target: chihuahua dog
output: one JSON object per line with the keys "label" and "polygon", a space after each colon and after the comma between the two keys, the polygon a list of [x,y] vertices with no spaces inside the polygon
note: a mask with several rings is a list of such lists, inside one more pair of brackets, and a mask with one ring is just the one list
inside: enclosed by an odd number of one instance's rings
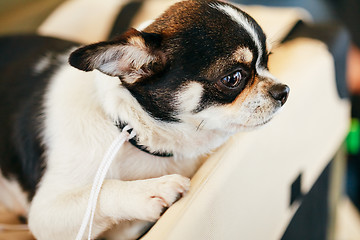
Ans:
{"label": "chihuahua dog", "polygon": [[170,206],[189,189],[191,177],[201,164],[201,158],[224,143],[230,136],[239,131],[253,129],[268,123],[287,100],[289,88],[270,74],[267,67],[269,52],[265,35],[255,20],[241,10],[227,3],[213,0],[190,0],[175,4],[142,31],[131,29],[114,39],[85,46],[53,38],[37,36],[24,36],[2,37],[0,41],[1,50],[0,121],[2,129],[0,133],[0,200],[8,208],[27,217],[30,230],[37,239],[74,239],[80,226],[88,201],[92,182],[98,167],[107,149],[125,125],[130,124],[137,133],[135,139],[125,143],[116,156],[102,186],[95,214],[92,239],[99,237],[111,228],[117,229],[116,239],[137,239],[148,224],[157,220],[165,208]]}

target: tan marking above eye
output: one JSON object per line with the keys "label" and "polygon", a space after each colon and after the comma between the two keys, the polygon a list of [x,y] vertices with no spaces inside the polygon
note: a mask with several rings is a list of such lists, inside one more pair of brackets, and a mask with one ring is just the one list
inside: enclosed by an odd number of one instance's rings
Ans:
{"label": "tan marking above eye", "polygon": [[234,56],[236,61],[244,63],[251,63],[253,59],[253,53],[246,47],[240,47],[235,51]]}
{"label": "tan marking above eye", "polygon": [[146,49],[146,47],[144,39],[140,37],[136,36],[135,36],[133,37],[132,37],[128,39],[128,43],[131,45],[133,45],[140,48],[141,49]]}

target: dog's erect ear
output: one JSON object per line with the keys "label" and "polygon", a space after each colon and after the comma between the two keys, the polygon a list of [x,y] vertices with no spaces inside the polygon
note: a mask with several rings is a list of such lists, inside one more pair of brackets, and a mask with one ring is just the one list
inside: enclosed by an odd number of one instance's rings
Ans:
{"label": "dog's erect ear", "polygon": [[156,71],[159,71],[159,66],[163,66],[165,61],[162,53],[158,50],[161,44],[161,36],[157,34],[141,32],[134,29],[131,29],[114,40],[89,45],[79,48],[72,53],[69,58],[69,63],[74,67],[84,71],[91,71],[96,69],[110,76],[121,76],[121,78],[129,83],[133,83],[140,78],[152,74]]}

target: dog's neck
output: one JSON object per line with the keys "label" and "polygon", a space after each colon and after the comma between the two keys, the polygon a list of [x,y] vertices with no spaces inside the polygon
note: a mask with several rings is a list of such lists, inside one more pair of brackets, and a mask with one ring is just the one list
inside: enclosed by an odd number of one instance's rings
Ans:
{"label": "dog's neck", "polygon": [[[129,142],[130,143],[135,147],[144,152],[157,157],[173,157],[173,153],[170,152],[154,151],[155,152],[148,150],[148,147],[143,145],[139,144],[135,136],[134,138],[130,139]],[[121,132],[127,124],[122,123],[124,122],[120,122],[118,123],[114,123],[120,130]]]}
{"label": "dog's neck", "polygon": [[119,121],[130,124],[137,133],[135,146],[146,146],[139,149],[145,149],[151,153],[158,153],[165,156],[169,154],[173,155],[175,159],[192,159],[209,153],[214,149],[221,145],[231,135],[222,131],[198,129],[194,126],[183,123],[165,123],[152,118],[139,104],[125,87],[122,87],[118,78],[108,76],[99,72],[96,72],[95,82],[97,99],[100,101],[100,106],[103,108],[104,112],[114,123]]}

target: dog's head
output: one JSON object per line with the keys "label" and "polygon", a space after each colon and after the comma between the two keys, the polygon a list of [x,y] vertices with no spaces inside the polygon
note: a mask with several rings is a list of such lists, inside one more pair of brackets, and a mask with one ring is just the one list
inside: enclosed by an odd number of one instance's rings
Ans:
{"label": "dog's head", "polygon": [[269,72],[267,67],[269,52],[265,35],[255,20],[239,9],[227,3],[215,1],[199,1],[191,0],[178,3],[169,8],[165,13],[142,31],[131,29],[114,40],[94,44],[83,47],[72,53],[69,61],[71,65],[81,70],[90,71],[96,69],[103,73],[120,78],[118,89],[125,88],[148,115],[157,122],[164,123],[186,125],[194,130],[220,130],[233,133],[239,130],[253,128],[264,124],[270,120],[278,109],[286,102],[289,91],[287,86],[279,83]]}

